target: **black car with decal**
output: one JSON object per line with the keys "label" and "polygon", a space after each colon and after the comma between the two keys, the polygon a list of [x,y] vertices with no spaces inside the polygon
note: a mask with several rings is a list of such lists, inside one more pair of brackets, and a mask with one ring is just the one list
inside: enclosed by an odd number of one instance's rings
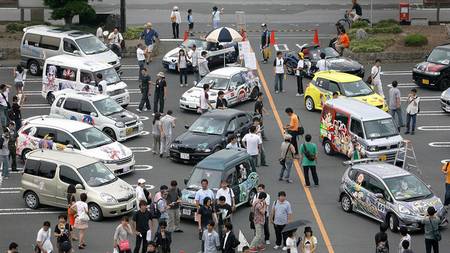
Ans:
{"label": "black car with decal", "polygon": [[413,68],[412,77],[414,81],[418,86],[427,87],[434,87],[442,91],[450,87],[450,44],[435,47],[425,61],[418,64]]}

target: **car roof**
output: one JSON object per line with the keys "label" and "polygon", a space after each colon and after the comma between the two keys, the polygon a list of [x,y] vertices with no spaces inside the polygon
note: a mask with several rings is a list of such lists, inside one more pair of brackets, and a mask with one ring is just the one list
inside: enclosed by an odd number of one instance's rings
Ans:
{"label": "car roof", "polygon": [[54,57],[49,57],[46,61],[47,64],[52,64],[70,67],[73,67],[94,72],[97,71],[112,68],[112,66],[108,64],[93,60],[85,57],[80,56],[76,56],[64,54],[63,55],[53,56]]}
{"label": "car roof", "polygon": [[324,71],[316,72],[314,75],[314,80],[317,76],[318,77],[333,81],[340,83],[347,82],[353,82],[361,80],[361,78],[355,75],[350,74],[342,72],[340,72],[332,70],[328,70]]}
{"label": "car roof", "polygon": [[213,71],[208,74],[209,75],[221,76],[226,77],[231,77],[236,74],[245,71],[249,70],[248,69],[244,67],[225,67]]}
{"label": "car roof", "polygon": [[109,97],[109,96],[101,94],[98,94],[90,92],[85,92],[79,91],[77,92],[69,92],[61,95],[59,96],[63,96],[67,98],[71,98],[81,100],[87,101],[85,100],[92,101],[92,102],[102,100]]}
{"label": "car roof", "polygon": [[24,121],[28,125],[35,125],[45,127],[49,127],[49,128],[65,130],[71,133],[86,129],[93,127],[92,125],[77,121],[66,119],[52,118],[45,115],[40,115],[42,116],[37,116],[26,119]]}
{"label": "car roof", "polygon": [[78,168],[83,167],[90,164],[98,162],[99,160],[94,158],[79,154],[80,153],[73,152],[67,151],[69,152],[44,149],[37,149],[32,151],[27,154],[27,158],[36,159],[34,160],[52,161],[69,165]]}
{"label": "car roof", "polygon": [[40,35],[49,35],[60,38],[69,37],[76,39],[82,37],[93,36],[93,35],[87,32],[76,30],[67,29],[58,27],[42,25],[37,25],[35,26],[30,26],[23,29],[24,32],[28,33],[36,33]]}
{"label": "car roof", "polygon": [[327,100],[325,104],[331,107],[348,113],[355,118],[359,119],[363,121],[374,120],[381,119],[392,118],[391,115],[376,107],[359,101],[355,99],[351,98],[343,97],[339,97],[339,98]]}
{"label": "car roof", "polygon": [[351,168],[356,169],[364,171],[383,179],[385,178],[389,178],[401,176],[411,175],[411,173],[403,169],[392,164],[380,162],[373,162],[369,163],[354,164]]}
{"label": "car roof", "polygon": [[246,112],[235,109],[220,109],[218,110],[211,110],[201,115],[201,117],[205,116],[219,118],[231,118],[243,113],[245,114],[249,114]]}
{"label": "car roof", "polygon": [[237,150],[233,149],[224,149],[210,155],[198,163],[195,167],[198,167],[204,169],[224,171],[228,168],[230,164],[236,163],[250,156],[248,154],[244,149]]}

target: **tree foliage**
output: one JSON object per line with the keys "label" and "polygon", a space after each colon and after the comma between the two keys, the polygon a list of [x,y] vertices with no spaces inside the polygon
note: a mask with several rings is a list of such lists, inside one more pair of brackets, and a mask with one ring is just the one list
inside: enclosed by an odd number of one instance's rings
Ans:
{"label": "tree foliage", "polygon": [[89,5],[87,0],[44,0],[44,4],[53,10],[51,17],[55,20],[61,19],[65,19],[66,24],[71,24],[72,20],[75,15],[84,15],[86,16],[95,15],[95,12],[91,6]]}

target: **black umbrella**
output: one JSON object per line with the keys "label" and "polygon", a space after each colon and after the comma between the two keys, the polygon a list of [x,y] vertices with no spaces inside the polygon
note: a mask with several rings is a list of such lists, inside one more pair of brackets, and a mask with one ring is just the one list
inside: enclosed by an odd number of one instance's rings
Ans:
{"label": "black umbrella", "polygon": [[309,223],[309,221],[305,220],[297,220],[288,224],[283,228],[282,233],[284,233],[290,231],[296,230],[298,227],[303,226]]}
{"label": "black umbrella", "polygon": [[206,37],[206,41],[215,43],[218,42],[238,42],[243,40],[242,36],[235,30],[231,28],[227,27],[222,27],[214,30],[209,33]]}

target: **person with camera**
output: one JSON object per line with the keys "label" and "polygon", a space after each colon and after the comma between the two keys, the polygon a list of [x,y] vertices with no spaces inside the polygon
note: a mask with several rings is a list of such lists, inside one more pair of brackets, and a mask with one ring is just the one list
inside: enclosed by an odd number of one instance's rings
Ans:
{"label": "person with camera", "polygon": [[285,109],[285,113],[289,116],[289,122],[285,127],[285,131],[292,136],[291,142],[295,149],[295,155],[298,155],[298,145],[297,138],[298,136],[303,134],[303,127],[301,126],[299,116],[295,113],[294,112],[292,108],[289,107]]}
{"label": "person with camera", "polygon": [[312,138],[310,134],[306,134],[305,137],[305,143],[300,146],[301,162],[302,160],[301,164],[303,168],[305,181],[305,186],[310,188],[309,171],[311,171],[312,176],[315,186],[319,186],[319,182],[316,170],[317,152],[317,146],[315,143],[311,143]]}
{"label": "person with camera", "polygon": [[284,140],[281,145],[281,153],[280,157],[281,171],[279,177],[279,181],[285,181],[292,184],[292,180],[290,178],[290,172],[293,165],[294,158],[295,154],[295,149],[293,144],[291,143],[292,137],[289,133],[284,135]]}

